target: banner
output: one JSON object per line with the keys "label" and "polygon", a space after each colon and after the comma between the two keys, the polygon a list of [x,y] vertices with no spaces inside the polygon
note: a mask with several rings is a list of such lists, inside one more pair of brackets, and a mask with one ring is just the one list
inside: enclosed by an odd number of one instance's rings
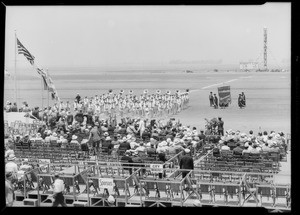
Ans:
{"label": "banner", "polygon": [[112,178],[99,178],[99,186],[100,190],[105,190],[103,189],[107,188],[108,192],[111,193],[113,192],[114,184],[114,182]]}
{"label": "banner", "polygon": [[221,86],[223,87],[218,87],[219,103],[220,107],[223,103],[223,105],[229,105],[227,104],[231,103],[231,97],[230,90],[230,86]]}
{"label": "banner", "polygon": [[163,164],[150,164],[150,169],[151,173],[163,173]]}

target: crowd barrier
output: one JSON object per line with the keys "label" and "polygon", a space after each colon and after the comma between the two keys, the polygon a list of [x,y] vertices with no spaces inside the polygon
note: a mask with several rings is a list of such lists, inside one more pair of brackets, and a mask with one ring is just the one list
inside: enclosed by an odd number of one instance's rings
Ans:
{"label": "crowd barrier", "polygon": [[[86,161],[80,164],[63,163],[59,164],[47,163],[47,161],[43,161],[38,168],[35,168],[26,173],[30,176],[30,181],[33,185],[34,189],[29,189],[22,193],[24,201],[29,199],[36,201],[38,206],[52,205],[52,186],[54,179],[54,173],[60,172],[60,178],[65,182],[65,188],[64,195],[67,203],[75,205],[75,203],[80,202],[92,207],[104,207],[112,205],[108,201],[108,196],[113,195],[117,201],[113,204],[120,207],[137,205],[144,207],[162,207],[177,206],[181,207],[192,206],[192,200],[199,199],[202,205],[213,206],[224,206],[247,207],[249,204],[257,207],[278,208],[285,210],[290,210],[291,201],[289,184],[279,185],[274,182],[274,174],[268,173],[261,173],[247,172],[199,170],[200,169],[188,170],[166,167],[161,164],[149,164],[141,163],[142,167],[125,165],[129,163],[113,162],[97,162],[93,163]],[[183,171],[188,174],[183,178],[182,175]],[[28,182],[28,178],[26,182],[21,181],[24,185]],[[282,202],[277,200],[282,198]]]}

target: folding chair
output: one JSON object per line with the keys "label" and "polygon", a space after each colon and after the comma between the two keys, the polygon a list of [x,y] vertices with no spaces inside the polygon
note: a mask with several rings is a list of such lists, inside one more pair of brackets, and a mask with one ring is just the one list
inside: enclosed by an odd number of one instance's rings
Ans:
{"label": "folding chair", "polygon": [[240,194],[240,187],[237,183],[237,185],[226,185],[225,188],[225,203],[227,204],[231,202],[228,197],[230,197],[232,200],[234,195],[235,196],[237,197],[237,205],[239,205],[241,201],[240,196],[241,192]]}
{"label": "folding chair", "polygon": [[[246,179],[247,175],[246,173],[243,177],[242,181],[243,183],[243,194],[245,197],[243,202],[242,205],[243,206],[245,202],[247,202],[251,197],[255,200],[256,204],[256,206],[258,205],[257,192],[257,188],[253,186],[255,185],[252,183],[253,184],[248,183],[247,178]],[[248,195],[246,198],[245,194],[248,193]]]}
{"label": "folding chair", "polygon": [[[201,184],[201,182],[198,182],[199,187],[198,192],[199,190],[200,200],[201,202],[205,202],[212,203],[214,198],[213,190],[212,185],[208,184]],[[209,199],[204,198],[203,194],[208,195],[209,195]]]}
{"label": "folding chair", "polygon": [[[221,198],[223,194],[223,199],[224,197],[223,201],[220,202],[225,204],[226,200],[226,190],[224,186],[222,185],[213,185],[212,192],[213,190],[213,202],[216,203],[216,195],[220,195],[220,199]],[[217,202],[219,202],[218,200]]]}
{"label": "folding chair", "polygon": [[289,186],[287,185],[275,185],[275,200],[276,198],[274,206],[277,207],[275,206],[279,206],[281,205],[278,201],[279,198],[284,198],[286,200],[285,207],[289,208],[288,207],[290,206],[290,202],[291,198],[290,197],[290,193]]}
{"label": "folding chair", "polygon": [[[260,206],[262,206],[260,207],[267,206],[270,204],[269,202],[269,198],[272,198],[273,202],[272,200],[271,206],[274,207],[275,203],[275,190],[273,186],[271,185],[257,185],[258,193],[260,196]],[[267,197],[267,200],[268,202],[264,202],[263,199],[263,197]]]}

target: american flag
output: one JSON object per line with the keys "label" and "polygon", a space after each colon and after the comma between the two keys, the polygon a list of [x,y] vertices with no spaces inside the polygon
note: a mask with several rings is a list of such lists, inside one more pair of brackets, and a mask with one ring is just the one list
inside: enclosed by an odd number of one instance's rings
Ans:
{"label": "american flag", "polygon": [[38,74],[44,77],[47,77],[47,74],[44,70],[44,69],[37,68],[37,70]]}
{"label": "american flag", "polygon": [[34,60],[36,58],[32,55],[30,53],[22,44],[17,38],[18,55],[19,54],[23,54],[31,64],[32,65],[34,64]]}

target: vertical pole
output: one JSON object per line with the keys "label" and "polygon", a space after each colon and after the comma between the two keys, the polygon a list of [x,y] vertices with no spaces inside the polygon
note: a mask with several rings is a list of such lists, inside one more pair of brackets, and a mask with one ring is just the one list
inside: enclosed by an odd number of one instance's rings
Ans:
{"label": "vertical pole", "polygon": [[267,29],[268,28],[264,27],[264,70],[266,71],[268,70],[267,65]]}
{"label": "vertical pole", "polygon": [[41,89],[42,103],[42,110],[43,108],[43,87],[44,89],[43,84],[43,78],[41,74]]}
{"label": "vertical pole", "polygon": [[[47,90],[47,109],[49,106],[49,89],[48,91],[49,87]],[[48,75],[48,69],[47,67],[46,71],[47,77]]]}
{"label": "vertical pole", "polygon": [[17,76],[16,78],[17,74],[16,68],[16,64],[17,58],[16,60],[17,56],[17,42],[16,29],[15,32],[15,55],[14,70],[14,97],[16,104],[17,102],[17,106],[19,105],[17,99],[17,87],[16,80]]}

